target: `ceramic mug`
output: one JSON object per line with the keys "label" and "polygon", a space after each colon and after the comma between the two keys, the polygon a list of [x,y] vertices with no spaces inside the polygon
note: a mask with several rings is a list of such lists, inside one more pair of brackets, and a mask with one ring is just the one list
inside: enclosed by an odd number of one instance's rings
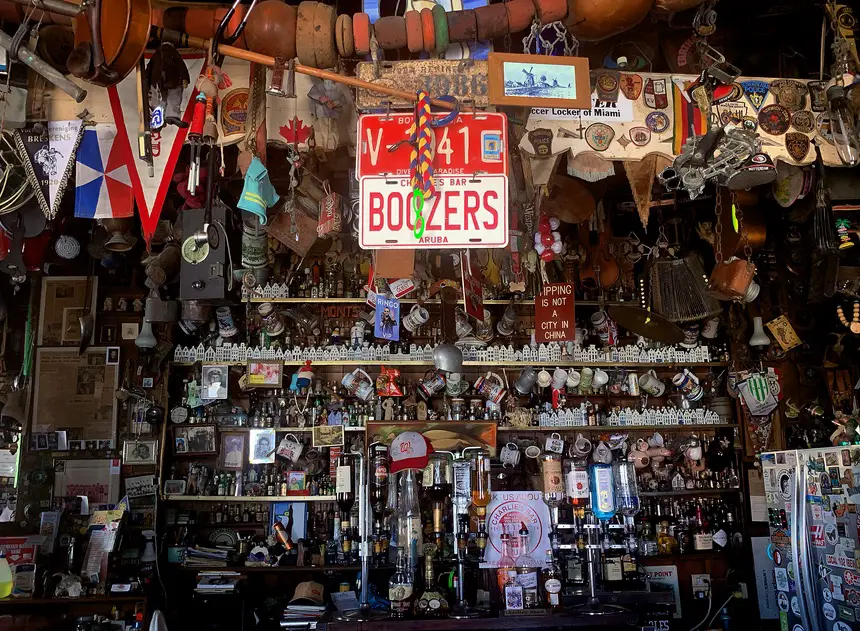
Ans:
{"label": "ceramic mug", "polygon": [[694,348],[697,342],[700,328],[698,323],[687,326],[683,330],[684,338],[680,345],[686,348]]}
{"label": "ceramic mug", "polygon": [[524,451],[526,457],[533,459],[539,458],[541,454],[541,451],[539,447],[535,445],[529,445]]}
{"label": "ceramic mug", "polygon": [[566,383],[567,387],[572,389],[578,387],[581,381],[581,376],[579,372],[575,370],[569,370],[568,377]]}
{"label": "ceramic mug", "polygon": [[633,463],[636,469],[641,469],[646,467],[651,463],[651,458],[645,453],[638,450],[634,450],[629,453],[627,457],[628,461]]}
{"label": "ceramic mug", "polygon": [[604,442],[600,442],[598,446],[594,450],[592,457],[595,463],[610,464],[612,461],[612,454],[610,449]]}
{"label": "ceramic mug", "polygon": [[546,438],[544,449],[545,452],[562,454],[564,450],[564,441],[560,434],[554,432]]}
{"label": "ceramic mug", "polygon": [[662,436],[659,432],[655,432],[648,440],[649,447],[660,448],[664,446],[664,440]]}
{"label": "ceramic mug", "polygon": [[507,392],[504,387],[504,383],[502,379],[498,374],[491,372],[487,372],[486,375],[477,379],[474,385],[475,390],[485,397],[490,401],[494,403],[498,403],[503,399]]}
{"label": "ceramic mug", "polygon": [[594,372],[592,383],[595,388],[600,388],[606,385],[609,380],[609,376],[603,369],[599,368]]}
{"label": "ceramic mug", "polygon": [[552,376],[549,372],[545,370],[541,370],[537,376],[537,382],[539,386],[543,388],[547,387],[551,384],[552,380]]}
{"label": "ceramic mug", "polygon": [[639,377],[639,385],[641,390],[652,396],[662,396],[665,391],[665,384],[657,378],[656,372],[652,369]]}
{"label": "ceramic mug", "polygon": [[609,341],[611,333],[610,328],[610,321],[606,311],[600,310],[593,313],[590,319],[593,327],[601,342],[606,343]]}
{"label": "ceramic mug", "polygon": [[640,452],[645,452],[649,449],[649,445],[648,441],[643,438],[641,438],[636,441],[635,446],[635,450],[642,451]]}
{"label": "ceramic mug", "polygon": [[538,377],[537,372],[533,367],[527,367],[522,369],[519,376],[513,385],[519,394],[526,395],[530,393],[536,382]]}
{"label": "ceramic mug", "polygon": [[435,371],[426,371],[424,380],[419,383],[417,388],[422,398],[428,399],[445,388],[446,384],[444,379]]}
{"label": "ceramic mug", "polygon": [[517,317],[516,310],[512,304],[509,304],[502,317],[497,324],[496,328],[500,335],[507,337],[513,334],[513,328],[516,322]]}
{"label": "ceramic mug", "polygon": [[363,369],[358,368],[350,373],[345,374],[342,380],[342,384],[350,394],[366,401],[373,393],[373,381]]}
{"label": "ceramic mug", "polygon": [[713,339],[717,336],[719,329],[720,321],[720,317],[713,317],[706,321],[703,326],[701,332],[701,337],[708,339]]}
{"label": "ceramic mug", "polygon": [[587,455],[591,452],[592,448],[592,443],[588,439],[584,437],[582,433],[578,433],[576,439],[572,444],[573,452],[576,455],[583,456]]}
{"label": "ceramic mug", "polygon": [[402,324],[404,328],[413,333],[421,326],[427,323],[429,319],[429,312],[419,304],[415,304],[406,316],[402,320]]}
{"label": "ceramic mug", "polygon": [[627,378],[626,376],[627,393],[632,396],[637,396],[640,394],[639,377],[636,373],[628,373]]}
{"label": "ceramic mug", "polygon": [[584,328],[576,328],[574,331],[575,338],[574,342],[576,346],[582,346],[588,334],[588,330]]}
{"label": "ceramic mug", "polygon": [[456,311],[455,319],[456,323],[456,335],[459,339],[465,337],[472,333],[473,329],[472,325],[469,322],[467,314],[462,309],[458,308]]}
{"label": "ceramic mug", "polygon": [[688,401],[697,401],[702,398],[704,393],[703,389],[696,378],[692,374],[685,370],[684,372],[675,374],[671,380],[675,386]]}
{"label": "ceramic mug", "polygon": [[464,393],[469,388],[469,383],[462,379],[462,375],[456,371],[448,374],[446,385],[446,392],[451,396],[458,396]]}
{"label": "ceramic mug", "polygon": [[581,377],[579,387],[580,391],[583,392],[589,391],[591,388],[594,375],[594,371],[589,367],[584,367],[581,372]]}
{"label": "ceramic mug", "polygon": [[553,389],[559,390],[565,387],[568,379],[568,372],[560,368],[556,368],[552,375],[552,385]]}
{"label": "ceramic mug", "polygon": [[500,452],[499,458],[504,467],[514,467],[520,462],[521,452],[515,443],[509,442],[504,446]]}

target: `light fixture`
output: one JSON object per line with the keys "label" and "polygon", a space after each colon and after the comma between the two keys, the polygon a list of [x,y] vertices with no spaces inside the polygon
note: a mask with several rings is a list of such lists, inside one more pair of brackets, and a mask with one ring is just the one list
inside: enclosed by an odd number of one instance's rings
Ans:
{"label": "light fixture", "polygon": [[151,311],[151,306],[149,301],[147,301],[143,320],[143,324],[139,333],[135,340],[135,344],[138,348],[145,349],[150,349],[155,348],[157,344],[157,340],[153,333],[152,326],[150,319]]}
{"label": "light fixture", "polygon": [[22,424],[26,421],[26,416],[23,407],[23,400],[26,389],[12,390],[7,396],[7,399],[0,412],[0,418],[12,418],[17,422]]}
{"label": "light fixture", "polygon": [[829,87],[826,92],[830,123],[831,135],[840,159],[845,166],[855,166],[860,163],[860,141],[857,136],[857,132],[854,122],[854,114],[850,106],[850,100],[847,93],[857,85],[856,83],[847,87],[843,85],[835,84]]}
{"label": "light fixture", "polygon": [[764,332],[763,327],[762,317],[754,317],[754,331],[749,341],[749,345],[752,347],[765,347],[770,345],[771,341],[767,334]]}

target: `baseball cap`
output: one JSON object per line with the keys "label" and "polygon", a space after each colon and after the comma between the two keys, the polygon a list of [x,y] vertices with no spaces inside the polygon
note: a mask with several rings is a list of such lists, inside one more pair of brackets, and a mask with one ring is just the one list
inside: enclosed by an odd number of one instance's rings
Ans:
{"label": "baseball cap", "polygon": [[294,595],[289,604],[310,604],[319,605],[323,603],[324,586],[317,582],[307,581],[298,584],[295,591]]}
{"label": "baseball cap", "polygon": [[433,453],[432,445],[421,433],[413,431],[405,431],[396,436],[392,442],[389,452],[391,460],[390,473],[394,473],[408,469],[421,470],[427,465],[429,454]]}

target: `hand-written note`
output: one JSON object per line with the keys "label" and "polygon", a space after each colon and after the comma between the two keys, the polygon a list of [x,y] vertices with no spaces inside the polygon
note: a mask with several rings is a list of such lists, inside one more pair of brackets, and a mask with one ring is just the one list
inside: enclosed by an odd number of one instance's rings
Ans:
{"label": "hand-written note", "polygon": [[566,341],[575,339],[575,311],[574,288],[573,283],[555,283],[544,285],[542,292],[535,300],[535,339],[537,343]]}

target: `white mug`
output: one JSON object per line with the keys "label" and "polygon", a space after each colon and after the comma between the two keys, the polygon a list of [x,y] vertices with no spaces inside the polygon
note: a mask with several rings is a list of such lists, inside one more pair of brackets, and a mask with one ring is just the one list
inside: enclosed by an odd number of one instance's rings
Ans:
{"label": "white mug", "polygon": [[579,386],[581,381],[581,376],[579,372],[573,369],[569,371],[567,380],[566,384],[568,388],[575,388]]}
{"label": "white mug", "polygon": [[452,396],[458,396],[464,393],[469,387],[469,383],[462,379],[462,375],[456,371],[448,374],[446,382],[446,392]]}
{"label": "white mug", "polygon": [[547,387],[551,384],[552,380],[552,376],[549,372],[545,370],[541,370],[538,374],[537,378],[537,382],[539,386],[543,388]]}
{"label": "white mug", "polygon": [[584,328],[575,328],[574,332],[575,336],[575,340],[574,341],[576,346],[582,346],[588,334],[588,330]]}
{"label": "white mug", "polygon": [[564,388],[567,382],[568,378],[568,372],[560,368],[556,368],[552,376],[552,388],[558,390]]}
{"label": "white mug", "polygon": [[402,324],[404,328],[413,333],[421,326],[425,324],[429,319],[429,312],[419,304],[415,304],[406,316],[402,320]]}
{"label": "white mug", "polygon": [[501,450],[499,458],[504,467],[514,467],[519,463],[521,455],[519,449],[515,443],[509,442]]}
{"label": "white mug", "polygon": [[688,401],[695,402],[702,398],[704,393],[703,389],[694,375],[686,370],[684,372],[678,373],[673,376],[672,381],[675,386]]}
{"label": "white mug", "polygon": [[639,385],[641,390],[652,396],[662,396],[665,391],[665,384],[657,378],[656,372],[652,369],[639,377]]}
{"label": "white mug", "polygon": [[608,383],[609,379],[608,375],[605,371],[599,368],[594,372],[592,384],[595,388],[599,388],[604,386]]}
{"label": "white mug", "polygon": [[659,432],[655,432],[648,440],[649,447],[660,448],[664,446],[664,440],[662,436]]}
{"label": "white mug", "polygon": [[535,459],[541,456],[541,451],[539,447],[535,445],[530,445],[524,450],[525,454],[528,458]]}
{"label": "white mug", "polygon": [[544,451],[559,454],[563,453],[564,447],[564,440],[562,439],[560,434],[554,432],[547,437],[545,444]]}
{"label": "white mug", "polygon": [[584,456],[590,453],[592,449],[592,443],[579,432],[572,446],[574,455]]}

